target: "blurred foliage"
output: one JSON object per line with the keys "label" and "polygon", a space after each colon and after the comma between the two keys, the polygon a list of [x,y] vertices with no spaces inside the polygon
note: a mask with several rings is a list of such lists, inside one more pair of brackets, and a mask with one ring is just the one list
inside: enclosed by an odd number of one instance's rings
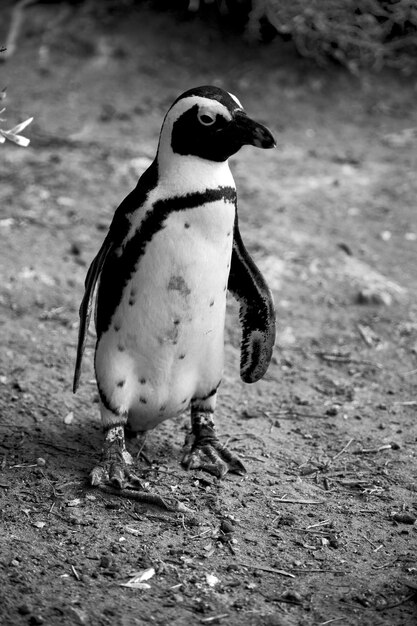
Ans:
{"label": "blurred foliage", "polygon": [[252,0],[252,9],[249,14],[247,32],[250,38],[259,40],[261,19],[266,19],[281,34],[291,37],[301,55],[310,57],[320,64],[332,58],[354,72],[362,68],[380,69],[384,67],[394,67],[408,73],[417,68],[417,0],[308,0]]}
{"label": "blurred foliage", "polygon": [[[312,58],[321,65],[330,60],[336,61],[354,72],[364,69],[380,70],[385,67],[396,68],[407,74],[417,69],[417,0],[169,0],[153,0],[147,4],[162,8],[179,9],[194,13],[206,13],[211,10],[228,19],[229,24],[244,25],[245,37],[252,41],[261,40],[265,33],[265,25],[270,25],[280,35],[287,39],[291,39],[301,55]],[[135,0],[119,0],[121,4],[135,3]]]}

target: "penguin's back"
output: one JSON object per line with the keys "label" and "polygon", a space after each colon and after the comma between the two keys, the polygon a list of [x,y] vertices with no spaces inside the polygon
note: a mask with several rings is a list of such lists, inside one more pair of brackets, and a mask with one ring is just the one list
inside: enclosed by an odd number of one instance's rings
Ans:
{"label": "penguin's back", "polygon": [[[135,430],[146,430],[183,411],[194,397],[206,397],[219,383],[222,377],[225,312],[227,287],[233,241],[233,229],[235,217],[235,196],[232,188],[228,193],[212,194],[209,202],[204,202],[204,194],[200,194],[197,205],[170,211],[162,222],[156,206],[154,219],[160,222],[150,238],[144,243],[140,237],[143,214],[137,216],[138,223],[133,219],[127,242],[133,249],[136,236],[138,257],[127,274],[125,260],[126,246],[109,260],[108,277],[112,276],[123,284],[119,302],[104,323],[98,319],[98,329],[102,326],[97,345],[95,363],[97,380],[101,396],[116,412],[128,412],[130,425]],[[98,312],[106,310],[101,304],[112,285],[104,270],[98,293]]]}

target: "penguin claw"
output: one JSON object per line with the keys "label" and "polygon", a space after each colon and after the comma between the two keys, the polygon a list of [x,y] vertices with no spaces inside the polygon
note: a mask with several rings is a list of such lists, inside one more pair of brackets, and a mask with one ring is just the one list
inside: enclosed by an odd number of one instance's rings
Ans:
{"label": "penguin claw", "polygon": [[109,462],[103,462],[95,467],[93,469],[90,473],[90,482],[92,486],[98,486],[107,483],[119,489],[129,488],[145,490],[141,481],[137,475],[129,469],[124,462],[119,462],[111,461]]}
{"label": "penguin claw", "polygon": [[123,489],[127,487],[133,489],[143,489],[143,485],[135,473],[130,470],[128,466],[133,463],[133,458],[127,450],[125,446],[124,429],[122,425],[116,425],[107,430],[106,436],[103,447],[101,462],[94,467],[90,474],[90,482],[92,486],[99,486],[107,483],[118,489]]}
{"label": "penguin claw", "polygon": [[192,434],[187,436],[184,448],[185,448],[181,462],[185,469],[201,469],[221,479],[229,472],[243,475],[246,473],[246,469],[240,459],[218,441],[217,437],[211,437],[209,442],[205,441],[202,443]]}
{"label": "penguin claw", "polygon": [[99,466],[94,467],[92,471],[90,473],[90,482],[92,486],[97,486],[107,481],[108,479],[108,474],[103,466],[99,465]]}

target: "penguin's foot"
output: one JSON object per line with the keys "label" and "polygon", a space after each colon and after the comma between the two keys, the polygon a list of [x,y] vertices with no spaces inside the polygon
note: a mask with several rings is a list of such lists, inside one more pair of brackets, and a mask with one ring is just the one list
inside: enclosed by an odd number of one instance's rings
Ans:
{"label": "penguin's foot", "polygon": [[187,435],[185,440],[183,454],[181,462],[186,469],[201,469],[210,473],[221,479],[228,472],[236,473],[242,475],[246,473],[246,469],[238,457],[219,441],[215,433],[215,428],[213,419],[211,415],[200,412],[192,416],[192,432]]}
{"label": "penguin's foot", "polygon": [[102,459],[100,463],[94,467],[90,474],[90,481],[92,486],[97,486],[107,482],[118,488],[122,489],[128,486],[137,489],[144,489],[140,480],[132,470],[127,466],[133,463],[132,457],[126,449],[123,426],[115,426],[108,429],[106,435],[102,453]]}

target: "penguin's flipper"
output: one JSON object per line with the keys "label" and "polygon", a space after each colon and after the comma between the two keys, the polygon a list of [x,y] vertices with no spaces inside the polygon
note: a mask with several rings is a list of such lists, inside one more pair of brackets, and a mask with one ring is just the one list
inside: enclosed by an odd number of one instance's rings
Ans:
{"label": "penguin's flipper", "polygon": [[82,359],[87,339],[87,334],[91,317],[95,288],[105,262],[107,255],[113,244],[109,233],[105,239],[98,253],[90,265],[85,282],[85,292],[80,306],[79,313],[80,321],[76,360],[73,383],[73,392],[76,393],[79,383]]}
{"label": "penguin's flipper", "polygon": [[275,340],[275,315],[273,298],[264,278],[247,251],[243,243],[238,226],[238,221],[236,217],[230,275],[229,274],[228,289],[240,304],[239,316],[242,329],[240,373],[242,380],[247,383],[253,383],[262,378],[266,372],[271,359]]}

